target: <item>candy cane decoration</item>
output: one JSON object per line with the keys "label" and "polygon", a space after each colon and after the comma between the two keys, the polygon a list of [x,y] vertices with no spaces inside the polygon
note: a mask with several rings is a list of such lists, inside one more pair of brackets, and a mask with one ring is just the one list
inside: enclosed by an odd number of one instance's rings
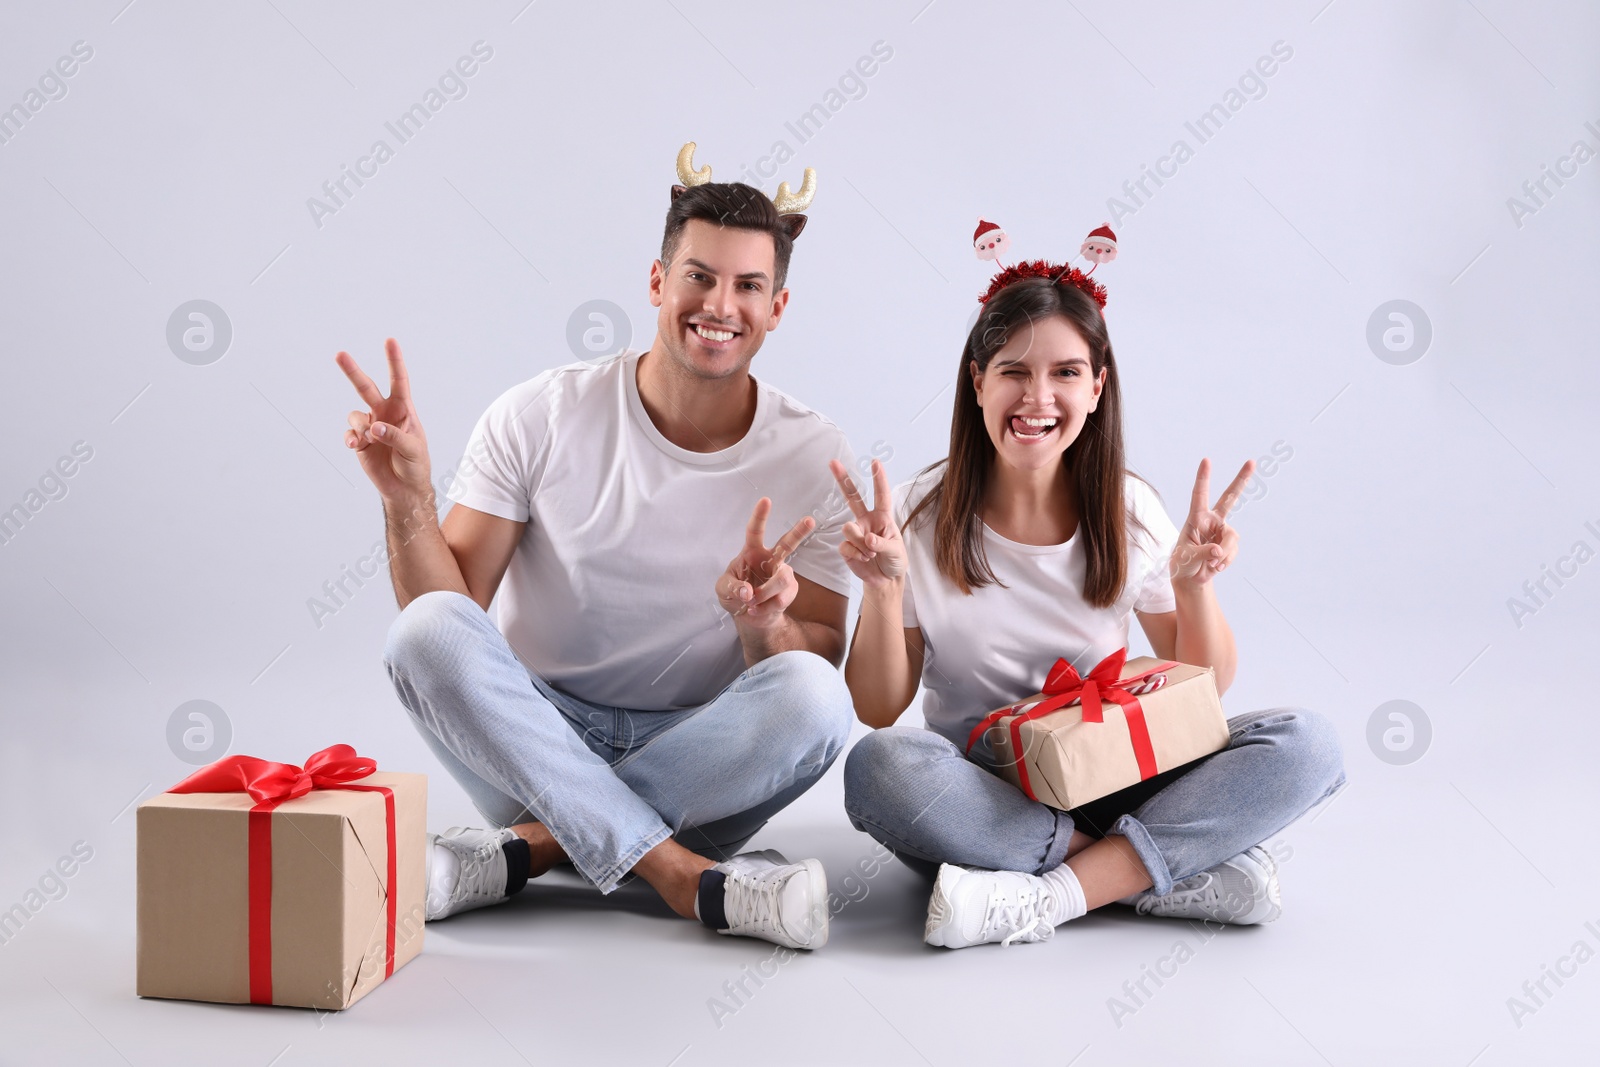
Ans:
{"label": "candy cane decoration", "polygon": [[[1125,691],[1134,696],[1143,696],[1162,688],[1167,682],[1167,675],[1163,673],[1158,673],[1136,684],[1126,687]],[[1018,705],[1011,710],[1015,714],[1020,714],[1034,707],[1038,702],[1033,702],[1026,705]],[[1081,696],[1067,703],[1063,707],[1077,706],[1081,704]]]}

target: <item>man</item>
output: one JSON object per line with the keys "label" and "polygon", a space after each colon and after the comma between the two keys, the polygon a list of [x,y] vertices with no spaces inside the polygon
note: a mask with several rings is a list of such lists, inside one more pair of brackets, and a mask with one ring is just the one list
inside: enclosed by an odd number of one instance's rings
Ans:
{"label": "man", "polygon": [[[566,860],[604,894],[635,874],[656,889],[675,912],[726,934],[755,936],[794,948],[819,948],[827,938],[827,880],[818,860],[790,863],[775,851],[733,855],[767,820],[821,777],[846,743],[854,712],[840,673],[849,575],[838,549],[846,509],[831,483],[830,459],[854,460],[838,427],[749,374],[749,364],[787,308],[786,269],[815,181],[809,169],[799,197],[782,184],[776,203],[741,183],[710,183],[710,167],[692,170],[692,143],[681,154],[661,251],[648,280],[659,328],[649,351],[550,369],[500,396],[477,424],[465,476],[447,492],[455,505],[438,524],[425,442],[397,342],[387,341],[391,393],[385,398],[345,351],[336,359],[370,410],[351,412],[345,439],[384,500],[392,579],[402,611],[390,631],[384,662],[424,739],[495,828],[430,835],[429,920],[505,900],[531,878]],[[498,630],[484,612],[499,591]],[[788,531],[768,546],[768,521]]]}

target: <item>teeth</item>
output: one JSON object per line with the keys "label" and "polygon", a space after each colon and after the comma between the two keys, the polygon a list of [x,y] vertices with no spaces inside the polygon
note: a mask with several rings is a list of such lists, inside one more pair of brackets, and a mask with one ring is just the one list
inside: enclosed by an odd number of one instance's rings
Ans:
{"label": "teeth", "polygon": [[[1040,438],[1050,432],[1055,426],[1058,420],[1052,417],[1036,417],[1014,416],[1011,425],[1011,432],[1020,438]],[[1035,432],[1024,432],[1023,427],[1026,427]]]}
{"label": "teeth", "polygon": [[729,331],[718,330],[707,327],[696,325],[694,328],[699,335],[707,339],[720,342],[730,340],[735,336],[733,332]]}

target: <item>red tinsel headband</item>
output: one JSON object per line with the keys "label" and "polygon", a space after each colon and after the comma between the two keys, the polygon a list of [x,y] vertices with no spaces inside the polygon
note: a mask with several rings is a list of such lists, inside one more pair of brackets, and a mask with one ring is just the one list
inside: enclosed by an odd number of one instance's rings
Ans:
{"label": "red tinsel headband", "polygon": [[[1026,278],[1048,278],[1052,283],[1071,285],[1085,292],[1103,309],[1108,295],[1104,286],[1092,280],[1090,276],[1098,265],[1115,259],[1117,254],[1116,236],[1105,223],[1088,234],[1079,253],[1094,264],[1087,273],[1069,265],[1054,264],[1042,259],[1023,262],[1003,269],[993,277],[987,290],[978,297],[981,305],[1006,286]],[[1009,237],[996,224],[980,219],[974,238],[975,253],[980,260],[990,260],[999,263],[1000,258],[1009,248]]]}
{"label": "red tinsel headband", "polygon": [[1093,298],[1099,307],[1104,308],[1107,294],[1104,286],[1092,281],[1088,276],[1076,268],[1052,264],[1042,259],[1022,263],[1006,268],[994,276],[986,292],[979,296],[979,303],[985,303],[1003,288],[1019,280],[1036,277],[1049,278],[1053,283],[1072,285],[1081,289]]}

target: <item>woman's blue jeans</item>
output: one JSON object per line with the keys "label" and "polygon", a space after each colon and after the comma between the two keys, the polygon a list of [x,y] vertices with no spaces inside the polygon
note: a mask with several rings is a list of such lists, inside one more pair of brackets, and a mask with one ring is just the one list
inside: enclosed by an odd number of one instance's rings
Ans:
{"label": "woman's blue jeans", "polygon": [[1174,882],[1213,866],[1273,836],[1346,782],[1337,734],[1326,717],[1301,709],[1284,708],[1230,717],[1228,748],[1067,812],[1031,800],[994,770],[986,740],[975,746],[970,760],[946,737],[922,727],[887,727],[863,738],[851,749],[845,764],[845,808],[854,826],[893,850],[902,861],[931,877],[940,863],[1041,874],[1064,863],[1074,828],[1096,838],[1117,833],[1127,838],[1148,870],[1156,894],[1169,893]]}

